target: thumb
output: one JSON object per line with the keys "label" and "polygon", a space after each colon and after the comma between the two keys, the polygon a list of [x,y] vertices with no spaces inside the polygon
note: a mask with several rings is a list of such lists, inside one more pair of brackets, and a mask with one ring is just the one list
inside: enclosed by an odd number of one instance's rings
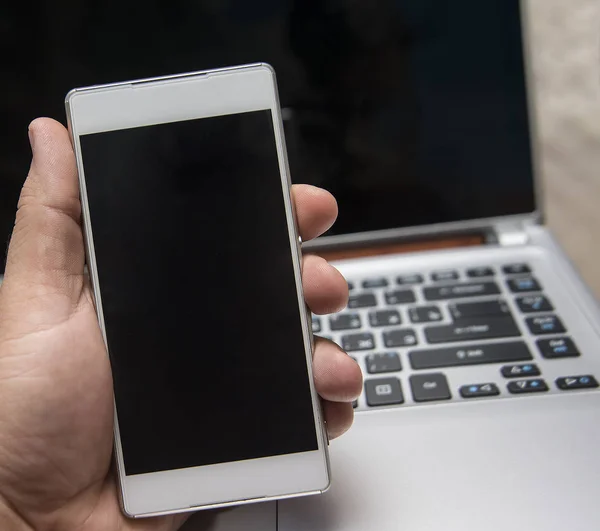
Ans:
{"label": "thumb", "polygon": [[78,301],[82,291],[84,266],[84,246],[79,220],[81,210],[75,157],[67,130],[59,122],[42,117],[32,122],[29,127],[29,135],[33,156],[31,167],[20,196],[14,229],[9,247],[4,281],[2,285],[2,297],[12,299],[17,296],[20,301],[36,301],[41,305],[46,301],[53,306],[53,310],[60,312],[57,306],[57,296],[70,304],[70,309]]}

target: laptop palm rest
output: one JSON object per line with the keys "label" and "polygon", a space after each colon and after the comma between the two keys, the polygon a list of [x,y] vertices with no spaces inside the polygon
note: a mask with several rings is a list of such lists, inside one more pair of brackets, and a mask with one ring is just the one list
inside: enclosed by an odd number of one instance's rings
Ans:
{"label": "laptop palm rest", "polygon": [[590,457],[600,451],[600,394],[577,394],[566,396],[547,396],[418,408],[357,414],[354,428],[345,436],[331,445],[333,481],[331,489],[322,496],[281,502],[279,506],[279,531],[398,531],[538,531],[589,531],[591,523],[600,519],[600,460]]}

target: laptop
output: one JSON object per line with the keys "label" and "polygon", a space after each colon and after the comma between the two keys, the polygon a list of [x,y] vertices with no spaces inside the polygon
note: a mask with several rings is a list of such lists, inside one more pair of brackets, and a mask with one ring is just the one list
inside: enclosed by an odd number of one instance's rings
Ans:
{"label": "laptop", "polygon": [[[0,197],[15,196],[28,164],[26,145],[14,136],[37,114],[63,118],[62,98],[70,87],[258,61],[271,62],[278,74],[293,180],[323,186],[337,195],[340,220],[324,237],[303,247],[330,259],[348,279],[351,295],[348,307],[337,315],[313,317],[314,332],[340,344],[362,366],[365,387],[355,406],[355,425],[344,437],[331,442],[332,488],[322,496],[249,506],[213,515],[210,531],[399,531],[554,531],[595,529],[600,516],[600,391],[600,309],[544,223],[536,160],[535,95],[528,71],[527,9],[516,0],[446,2],[441,0],[315,1],[278,0],[178,3],[127,1],[114,7],[83,2],[66,15],[51,11],[13,16],[8,25],[17,35],[36,23],[55,30],[33,32],[26,42],[48,51],[50,67],[34,72],[36,85],[27,84],[27,68],[18,64],[9,88],[20,98],[2,99],[6,143],[0,157],[9,190]],[[186,531],[206,529],[195,517],[185,526]],[[1,213],[8,232],[12,211],[6,206]]]}

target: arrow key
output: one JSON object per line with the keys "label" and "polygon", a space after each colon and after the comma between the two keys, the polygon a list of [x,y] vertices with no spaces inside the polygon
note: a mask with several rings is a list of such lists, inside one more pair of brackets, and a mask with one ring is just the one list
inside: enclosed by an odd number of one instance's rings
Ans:
{"label": "arrow key", "polygon": [[541,372],[538,366],[534,364],[524,364],[520,365],[510,365],[502,367],[501,371],[502,375],[506,378],[519,378],[527,377],[540,376]]}
{"label": "arrow key", "polygon": [[500,391],[497,386],[493,383],[488,383],[486,384],[479,384],[467,385],[460,388],[459,392],[463,398],[478,398],[483,397],[496,396],[500,394]]}
{"label": "arrow key", "polygon": [[534,379],[532,380],[518,380],[510,382],[507,386],[509,392],[513,394],[523,394],[528,393],[543,392],[548,391],[548,387],[546,383],[543,379]]}
{"label": "arrow key", "polygon": [[564,390],[572,390],[581,389],[598,388],[599,386],[598,382],[593,376],[589,375],[583,376],[578,376],[559,378],[556,380],[556,384],[559,389]]}

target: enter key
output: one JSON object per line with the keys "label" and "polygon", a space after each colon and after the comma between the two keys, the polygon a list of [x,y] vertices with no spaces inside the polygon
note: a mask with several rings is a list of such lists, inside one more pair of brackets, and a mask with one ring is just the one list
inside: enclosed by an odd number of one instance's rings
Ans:
{"label": "enter key", "polygon": [[467,319],[463,319],[451,325],[433,326],[425,328],[425,335],[429,343],[442,343],[511,337],[519,337],[521,333],[514,320],[510,315],[502,316],[475,317]]}

